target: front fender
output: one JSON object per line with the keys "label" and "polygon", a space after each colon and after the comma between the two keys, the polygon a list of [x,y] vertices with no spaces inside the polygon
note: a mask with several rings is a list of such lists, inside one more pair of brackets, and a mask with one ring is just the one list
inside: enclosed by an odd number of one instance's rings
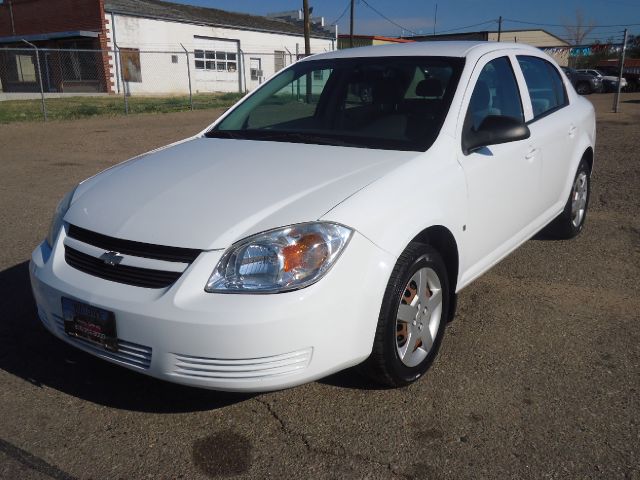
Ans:
{"label": "front fender", "polygon": [[[342,223],[355,229],[385,251],[397,258],[411,241],[425,229],[432,226],[443,226],[453,234],[459,250],[463,248],[463,232],[466,224],[467,208],[467,189],[463,170],[452,154],[453,148],[453,140],[443,136],[430,150],[401,166],[355,194],[323,216],[322,219]],[[466,267],[460,264],[458,273]],[[465,256],[460,255],[461,262]]]}

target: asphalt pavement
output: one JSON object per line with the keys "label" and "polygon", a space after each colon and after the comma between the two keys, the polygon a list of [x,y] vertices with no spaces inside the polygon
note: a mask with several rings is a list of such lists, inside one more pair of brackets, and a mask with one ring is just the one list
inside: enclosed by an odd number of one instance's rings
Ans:
{"label": "asphalt pavement", "polygon": [[198,132],[220,112],[205,111],[59,122],[0,125],[0,479],[60,479],[353,478],[357,479],[598,478],[640,479],[640,218],[640,93],[622,95],[621,114],[610,114],[612,95],[590,95],[598,111],[598,134],[591,203],[584,232],[573,241],[532,240],[460,293],[457,318],[448,327],[440,354],[430,371],[417,383],[402,389],[381,389],[350,370],[298,388],[260,395],[235,395],[183,387],[157,381],[104,362],[67,346],[47,333],[37,319],[28,279],[28,259],[33,248],[45,236],[55,203],[74,183],[128,157]]}

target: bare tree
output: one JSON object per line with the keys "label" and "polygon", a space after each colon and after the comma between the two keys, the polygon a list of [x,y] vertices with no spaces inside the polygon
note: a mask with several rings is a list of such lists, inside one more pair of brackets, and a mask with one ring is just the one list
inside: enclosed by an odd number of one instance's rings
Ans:
{"label": "bare tree", "polygon": [[582,45],[586,37],[592,32],[595,27],[595,22],[592,20],[587,21],[581,9],[577,9],[575,19],[571,21],[567,20],[563,20],[563,23],[567,39],[572,45]]}

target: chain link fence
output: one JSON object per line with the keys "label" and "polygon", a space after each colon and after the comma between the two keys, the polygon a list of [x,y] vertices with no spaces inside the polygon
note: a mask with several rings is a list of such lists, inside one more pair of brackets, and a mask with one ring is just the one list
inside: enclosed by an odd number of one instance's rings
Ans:
{"label": "chain link fence", "polygon": [[270,76],[302,57],[286,50],[268,52],[220,51],[181,48],[171,51],[148,51],[130,48],[119,48],[112,50],[48,49],[31,46],[23,48],[0,48],[0,123],[22,120],[78,118],[99,115],[114,115],[136,113],[154,113],[211,108],[227,108],[247,92],[256,88]]}

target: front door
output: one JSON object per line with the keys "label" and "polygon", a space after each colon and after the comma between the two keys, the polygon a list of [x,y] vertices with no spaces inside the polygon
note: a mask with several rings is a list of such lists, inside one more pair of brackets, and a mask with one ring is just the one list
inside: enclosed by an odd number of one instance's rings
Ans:
{"label": "front door", "polygon": [[[541,169],[540,151],[534,147],[530,139],[483,147],[465,155],[460,148],[459,159],[467,180],[469,210],[466,226],[465,264],[469,266],[468,280],[472,280],[508,253],[520,243],[521,237],[536,216]],[[521,89],[515,75],[511,57],[502,53],[481,58],[470,80],[459,121],[459,130],[463,136],[468,129],[477,129],[488,115],[503,115],[525,120]]]}

